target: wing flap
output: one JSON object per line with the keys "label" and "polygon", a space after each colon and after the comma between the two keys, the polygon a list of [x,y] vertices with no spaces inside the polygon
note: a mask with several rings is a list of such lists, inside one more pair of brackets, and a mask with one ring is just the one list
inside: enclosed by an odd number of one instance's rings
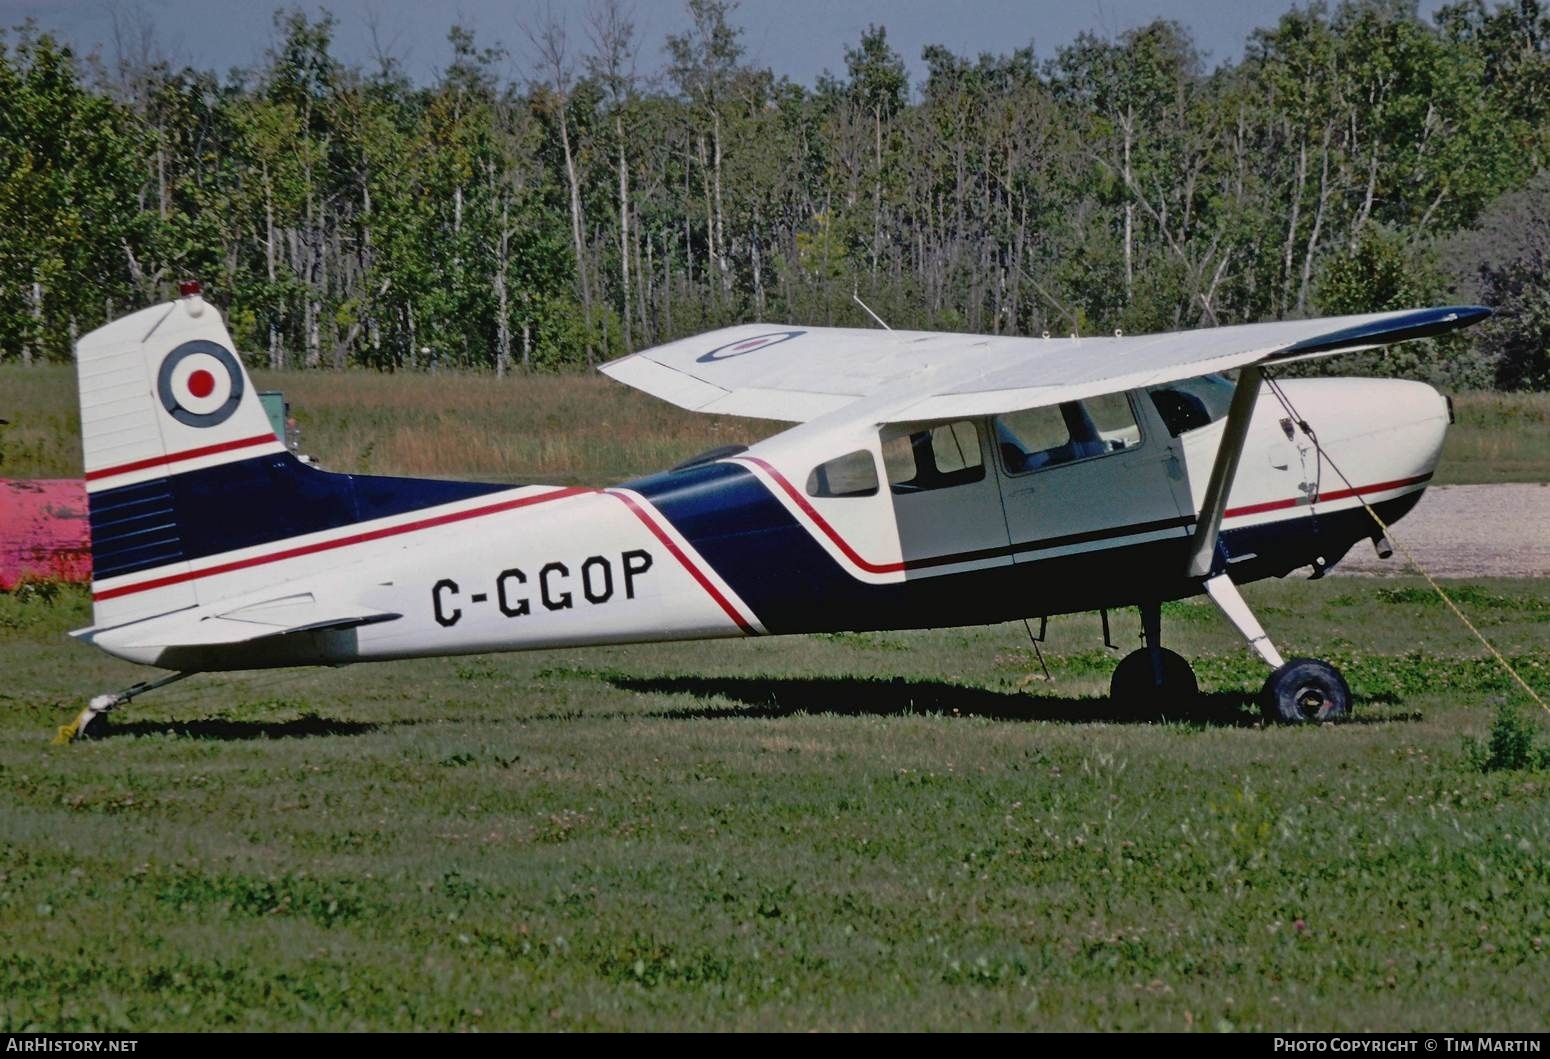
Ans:
{"label": "wing flap", "polygon": [[601,365],[599,370],[618,381],[668,402],[693,411],[701,411],[708,405],[727,396],[732,391],[703,381],[687,373],[664,365],[642,355],[634,355]]}

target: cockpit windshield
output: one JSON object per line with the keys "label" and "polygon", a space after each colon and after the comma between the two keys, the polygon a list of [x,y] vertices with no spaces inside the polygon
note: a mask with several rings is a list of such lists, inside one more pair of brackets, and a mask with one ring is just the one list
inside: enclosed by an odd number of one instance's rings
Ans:
{"label": "cockpit windshield", "polygon": [[1151,388],[1148,392],[1160,416],[1172,435],[1176,437],[1224,418],[1228,413],[1235,384],[1223,375],[1214,373]]}

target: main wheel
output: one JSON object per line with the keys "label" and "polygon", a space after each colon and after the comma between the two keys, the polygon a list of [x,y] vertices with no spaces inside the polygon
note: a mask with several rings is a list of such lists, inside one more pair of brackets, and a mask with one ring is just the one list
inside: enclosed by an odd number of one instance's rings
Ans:
{"label": "main wheel", "polygon": [[1129,653],[1117,666],[1111,679],[1110,700],[1117,714],[1124,717],[1157,717],[1166,713],[1169,707],[1190,707],[1199,696],[1198,682],[1188,661],[1173,651],[1162,649],[1162,683],[1158,685],[1149,650],[1143,648]]}
{"label": "main wheel", "polygon": [[1341,720],[1351,716],[1351,694],[1345,679],[1333,665],[1316,659],[1294,658],[1277,668],[1265,682],[1259,697],[1262,713],[1267,720],[1288,723],[1312,723]]}

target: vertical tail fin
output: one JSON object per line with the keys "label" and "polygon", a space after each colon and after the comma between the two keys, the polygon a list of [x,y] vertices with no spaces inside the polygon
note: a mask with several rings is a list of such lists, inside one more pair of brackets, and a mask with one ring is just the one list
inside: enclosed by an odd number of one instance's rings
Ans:
{"label": "vertical tail fin", "polygon": [[289,453],[274,432],[217,311],[195,294],[132,314],[84,336],[77,344],[84,458],[92,540],[94,625],[101,629],[215,601],[327,566],[350,537],[347,530],[367,522],[379,527],[417,512],[451,505],[510,488],[496,484],[366,476],[327,472],[308,467]]}
{"label": "vertical tail fin", "polygon": [[[105,626],[195,605],[193,584],[173,579],[189,570],[171,478],[176,474],[285,451],[271,428],[255,389],[235,353],[220,314],[196,293],[123,317],[81,338],[76,347],[85,473],[91,521],[95,624]],[[114,596],[111,589],[125,579],[154,569],[169,584],[125,597]]]}

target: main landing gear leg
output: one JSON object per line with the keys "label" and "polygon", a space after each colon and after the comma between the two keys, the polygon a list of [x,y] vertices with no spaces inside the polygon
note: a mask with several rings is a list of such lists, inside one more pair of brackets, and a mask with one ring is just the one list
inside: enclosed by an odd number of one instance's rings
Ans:
{"label": "main landing gear leg", "polygon": [[101,737],[105,733],[107,712],[118,706],[126,704],[136,697],[192,676],[193,672],[178,672],[157,680],[137,683],[126,689],[93,697],[70,725],[60,727],[54,741],[56,745],[66,744],[75,739],[92,739]]}
{"label": "main landing gear leg", "polygon": [[1339,670],[1323,660],[1303,658],[1284,660],[1242,597],[1236,586],[1225,573],[1205,580],[1204,586],[1209,596],[1249,644],[1272,669],[1259,695],[1259,704],[1266,720],[1293,723],[1334,721],[1348,717],[1351,711],[1351,696],[1349,688]]}
{"label": "main landing gear leg", "polygon": [[1111,703],[1118,715],[1135,718],[1156,717],[1166,712],[1167,707],[1189,706],[1198,697],[1198,684],[1190,664],[1179,655],[1161,646],[1161,602],[1142,603],[1139,608],[1142,622],[1145,647],[1132,652],[1119,663],[1111,679],[1110,696]]}

